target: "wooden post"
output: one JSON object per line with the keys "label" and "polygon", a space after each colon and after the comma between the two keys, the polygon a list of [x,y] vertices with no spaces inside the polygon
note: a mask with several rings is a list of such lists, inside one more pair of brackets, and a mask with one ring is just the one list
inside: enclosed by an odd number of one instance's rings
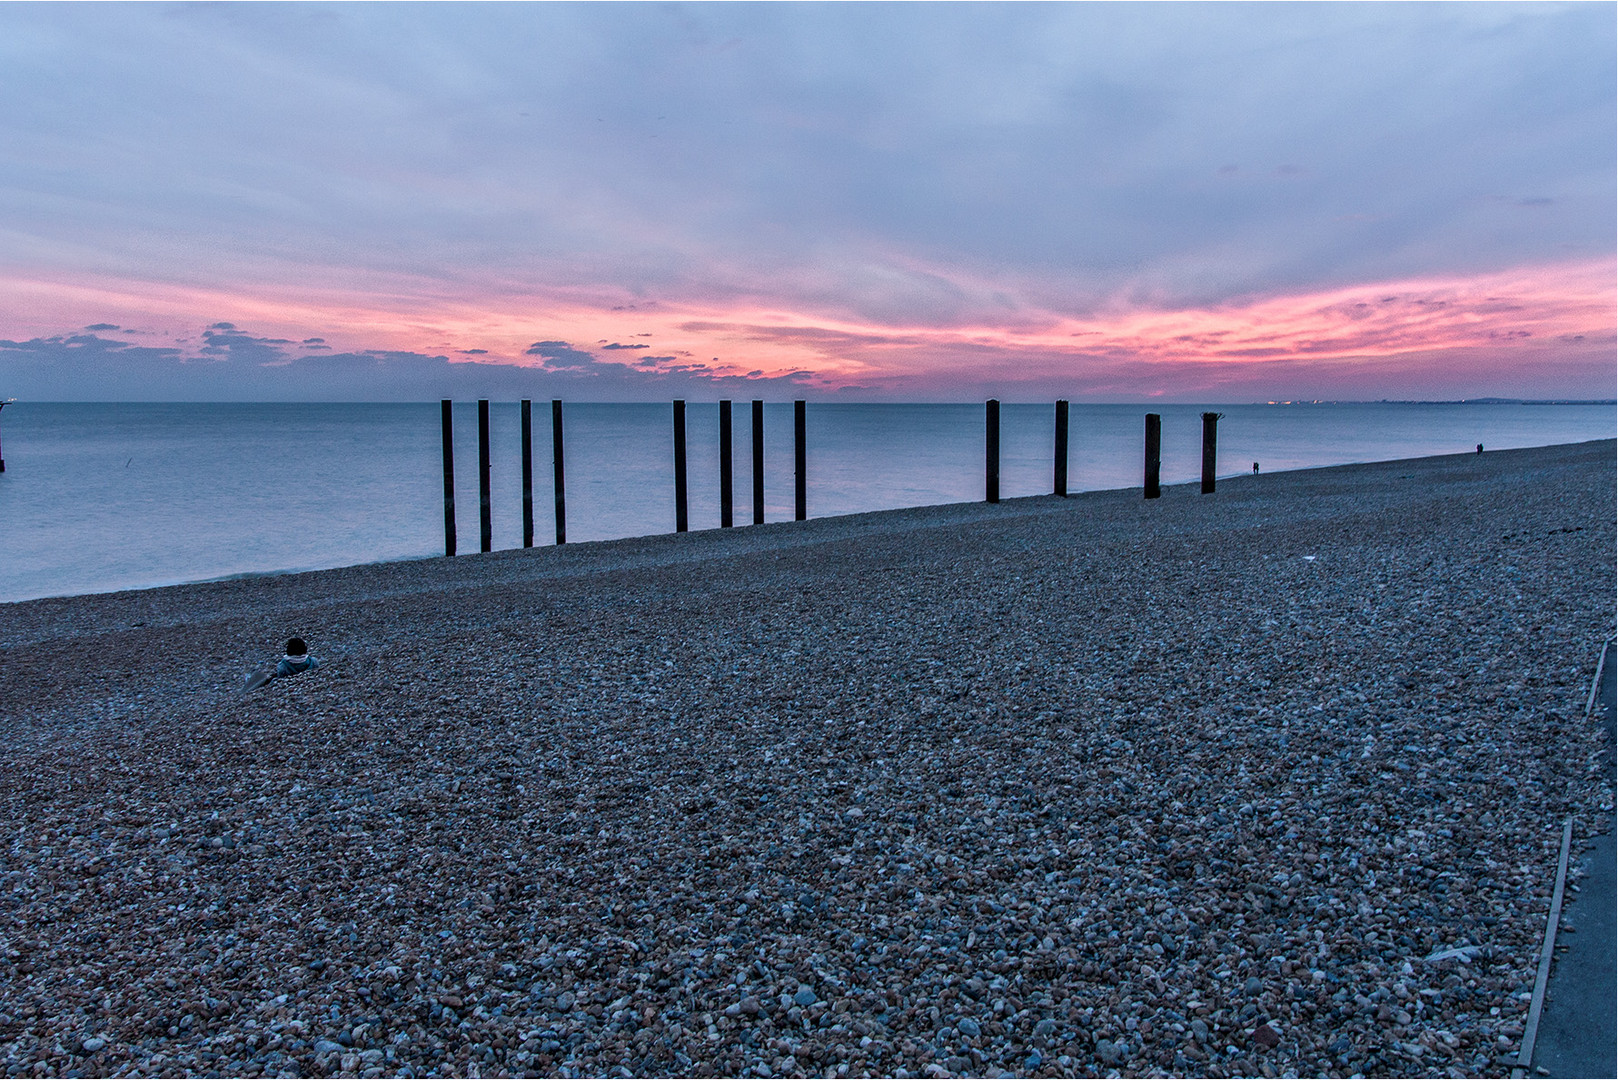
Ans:
{"label": "wooden post", "polygon": [[1000,402],[996,399],[990,399],[985,404],[985,502],[990,503],[999,503],[1000,416]]}
{"label": "wooden post", "polygon": [[532,436],[531,399],[521,399],[521,453],[523,520],[523,548],[533,547],[534,526],[533,497]]}
{"label": "wooden post", "polygon": [[1215,493],[1217,430],[1217,422],[1223,414],[1204,412],[1202,416],[1203,425],[1202,434],[1202,451],[1201,494]]}
{"label": "wooden post", "polygon": [[481,551],[486,553],[492,551],[492,514],[490,480],[489,406],[488,399],[479,399],[478,404],[479,445],[480,523]]}
{"label": "wooden post", "polygon": [[676,531],[682,533],[688,531],[685,400],[674,400],[673,405],[674,471]]}
{"label": "wooden post", "polygon": [[806,519],[806,405],[803,399],[794,400],[795,479],[795,520],[802,521]]}
{"label": "wooden post", "polygon": [[[14,403],[15,399],[0,400],[0,411],[8,404]],[[5,473],[5,464],[3,456],[3,452],[0,452],[0,473]],[[1481,453],[1481,445],[1479,448]]]}
{"label": "wooden post", "polygon": [[755,399],[751,403],[751,415],[753,524],[760,525],[764,523],[764,401]]}
{"label": "wooden post", "polygon": [[552,403],[553,465],[554,506],[556,544],[561,545],[566,543],[565,514],[565,497],[563,441],[563,412],[562,401],[553,399]]}
{"label": "wooden post", "polygon": [[1067,496],[1068,471],[1069,402],[1065,399],[1056,401],[1055,414],[1054,453],[1054,495],[1064,498]]}
{"label": "wooden post", "polygon": [[456,531],[454,485],[452,400],[444,399],[441,403],[442,458],[443,470],[445,553],[448,558],[456,555]]}
{"label": "wooden post", "polygon": [[731,528],[733,524],[732,424],[731,401],[727,399],[719,401],[720,500],[721,528]]}
{"label": "wooden post", "polygon": [[1159,414],[1145,414],[1145,453],[1144,498],[1149,499],[1160,498],[1161,418]]}

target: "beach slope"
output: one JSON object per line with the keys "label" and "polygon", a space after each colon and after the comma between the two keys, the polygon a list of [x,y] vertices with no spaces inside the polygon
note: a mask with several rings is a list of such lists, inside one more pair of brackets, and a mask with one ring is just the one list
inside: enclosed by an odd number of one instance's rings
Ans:
{"label": "beach slope", "polygon": [[[0,821],[0,1054],[10,1075],[194,1072],[245,1075],[861,1075],[1180,1073],[1203,1075],[1507,1075],[1518,1050],[1565,817],[1588,831],[1613,807],[1606,733],[1582,719],[1592,650],[1614,624],[1614,445],[1606,442],[1244,477],[1205,497],[1186,487],[945,507],[0,606]],[[237,698],[242,678],[296,633],[322,667]]]}

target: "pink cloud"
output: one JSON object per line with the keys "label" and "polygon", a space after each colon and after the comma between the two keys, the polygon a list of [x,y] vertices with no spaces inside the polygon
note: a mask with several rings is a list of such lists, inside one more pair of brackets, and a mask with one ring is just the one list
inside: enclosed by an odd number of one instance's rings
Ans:
{"label": "pink cloud", "polygon": [[[525,350],[536,340],[619,343],[613,349],[580,346],[606,364],[751,377],[811,372],[810,387],[831,393],[855,385],[876,396],[921,399],[991,391],[1032,396],[1205,398],[1222,393],[1256,396],[1612,396],[1614,377],[1614,265],[1609,259],[1536,266],[1473,276],[1383,281],[1326,291],[1250,298],[1196,309],[1158,309],[1121,302],[1084,317],[1041,308],[1002,286],[1012,298],[1002,319],[983,310],[952,325],[877,323],[798,308],[789,298],[649,300],[599,288],[524,290],[409,280],[254,288],[253,292],[113,280],[0,280],[16,305],[0,336],[28,337],[104,320],[180,343],[202,326],[226,319],[261,335],[303,340],[316,333],[329,350],[383,349],[467,357],[459,361],[537,366]],[[962,294],[984,292],[986,286],[962,280]]]}

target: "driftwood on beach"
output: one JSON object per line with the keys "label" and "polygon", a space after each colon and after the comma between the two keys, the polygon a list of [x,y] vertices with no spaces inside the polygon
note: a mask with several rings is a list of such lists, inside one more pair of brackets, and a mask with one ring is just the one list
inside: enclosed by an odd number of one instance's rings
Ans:
{"label": "driftwood on beach", "polygon": [[[0,820],[0,1056],[10,1072],[419,1075],[1185,1073],[1201,1075],[1501,1075],[1521,1036],[1563,818],[1587,829],[1614,799],[1603,734],[1583,719],[1588,657],[1614,619],[1614,442],[1603,442],[1236,478],[1205,498],[1192,487],[1017,499],[0,606]],[[323,665],[235,700],[240,679],[296,633]]]}

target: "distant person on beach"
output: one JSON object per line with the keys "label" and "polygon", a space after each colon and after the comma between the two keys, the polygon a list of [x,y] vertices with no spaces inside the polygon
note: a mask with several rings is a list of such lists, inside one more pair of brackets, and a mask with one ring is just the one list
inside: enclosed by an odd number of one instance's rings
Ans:
{"label": "distant person on beach", "polygon": [[1476,446],[1476,454],[1482,454],[1484,450],[1483,444],[1479,442]]}
{"label": "distant person on beach", "polygon": [[1254,461],[1253,466],[1253,472],[1256,476],[1259,472],[1259,463]]}
{"label": "distant person on beach", "polygon": [[306,644],[301,638],[293,637],[286,644],[286,654],[277,665],[275,673],[279,678],[299,674],[313,669],[318,666],[318,661],[308,653]]}
{"label": "distant person on beach", "polygon": [[273,669],[266,668],[249,674],[239,696],[263,686],[278,677],[289,677],[309,671],[319,666],[319,661],[308,653],[307,645],[302,638],[294,637],[287,641],[284,656]]}

